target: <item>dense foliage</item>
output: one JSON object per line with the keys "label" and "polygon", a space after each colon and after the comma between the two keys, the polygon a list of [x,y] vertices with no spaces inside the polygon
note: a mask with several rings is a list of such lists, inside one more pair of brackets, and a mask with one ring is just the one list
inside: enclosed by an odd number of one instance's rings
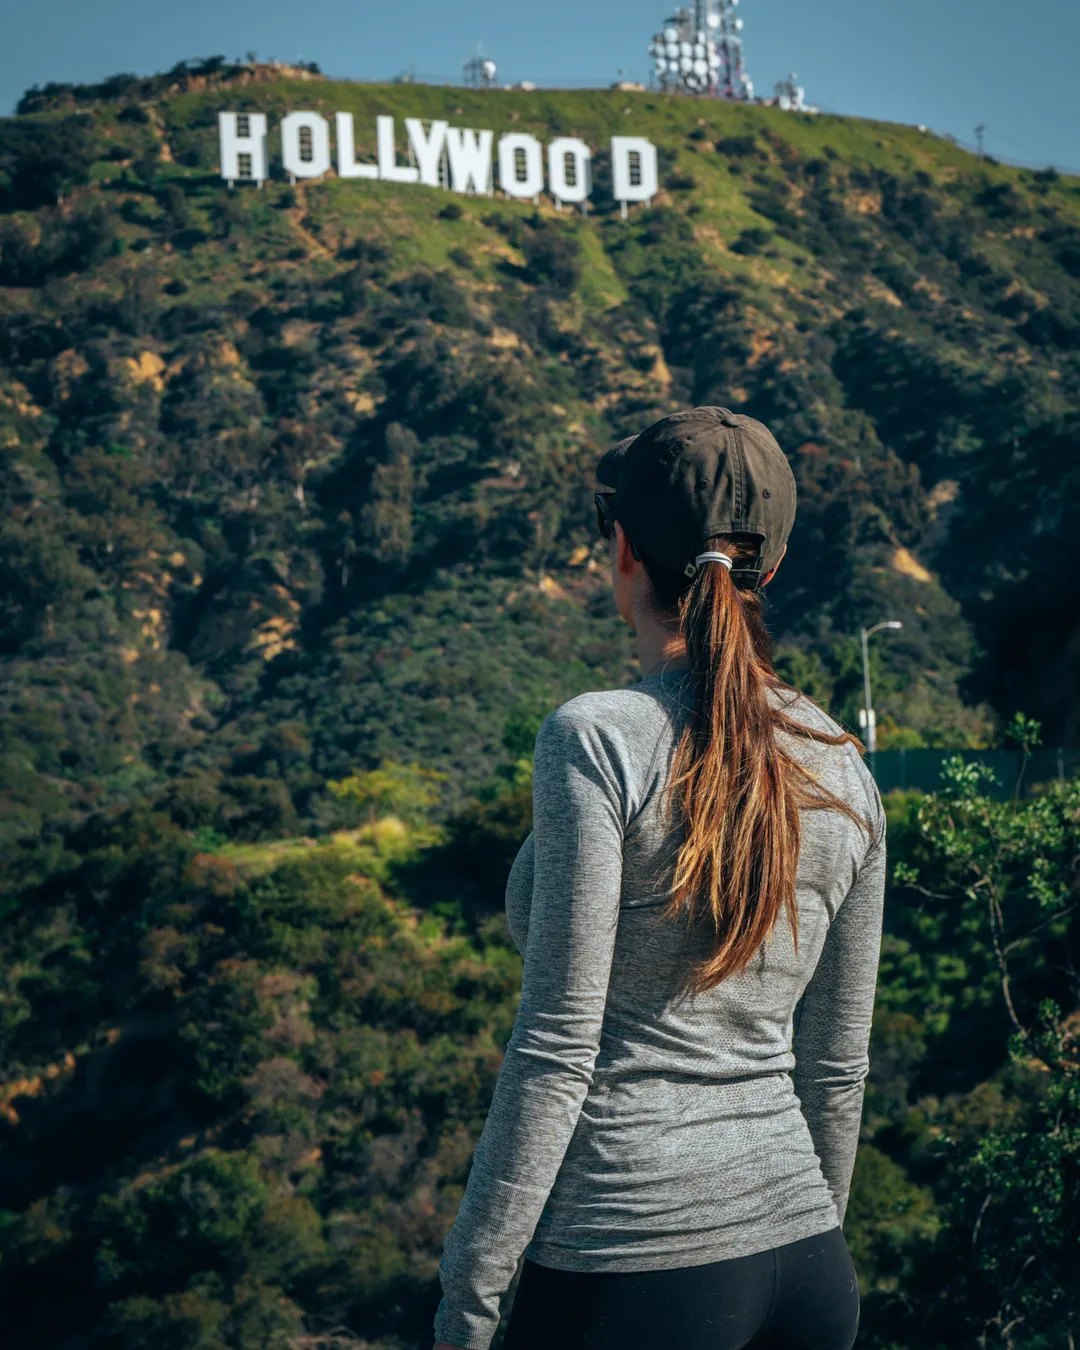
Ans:
{"label": "dense foliage", "polygon": [[956,760],[941,793],[895,808],[892,847],[894,869],[874,1026],[871,1080],[850,1219],[852,1244],[869,1292],[864,1321],[868,1345],[940,1348],[959,1346],[1046,1347],[1069,1344],[1079,1330],[1080,1196],[1080,782],[1057,783],[1022,805],[981,795],[981,769]]}
{"label": "dense foliage", "polygon": [[[801,516],[772,612],[785,671],[853,723],[861,693],[857,626],[890,614],[906,626],[873,646],[883,744],[985,744],[1016,705],[1042,718],[1053,744],[1075,739],[1077,581],[1068,553],[1075,528],[1075,332],[1080,319],[1080,198],[1072,181],[985,164],[915,130],[760,110],[618,93],[510,95],[290,82],[229,69],[55,94],[35,113],[0,122],[0,687],[6,727],[0,773],[8,834],[22,837],[101,800],[165,800],[172,818],[247,838],[326,821],[325,781],[393,753],[450,772],[444,800],[484,779],[507,717],[631,675],[627,637],[613,616],[589,504],[595,460],[611,439],[687,402],[721,402],[763,417],[790,453],[801,486]],[[296,105],[355,111],[360,154],[370,153],[377,110],[581,135],[597,148],[595,208],[589,216],[433,190],[341,181],[227,190],[216,176],[216,110],[259,106],[272,118]],[[608,200],[605,138],[631,118],[660,145],[666,190],[624,222]]]}
{"label": "dense foliage", "polygon": [[[873,649],[884,744],[985,746],[1018,705],[1041,718],[1054,745],[1077,741],[1076,407],[1080,318],[1080,189],[1072,181],[978,162],[941,140],[903,128],[625,93],[528,94],[340,86],[212,60],[155,77],[31,91],[0,131],[0,1034],[0,1276],[7,1337],[17,1350],[419,1347],[429,1333],[436,1264],[513,1015],[519,969],[498,910],[508,865],[529,827],[531,738],[544,711],[581,690],[634,679],[628,636],[614,613],[590,509],[595,460],[610,441],[686,403],[719,402],[764,418],[789,452],[800,484],[800,521],[773,596],[782,672],[853,723],[861,690],[857,627],[889,615],[905,626]],[[983,796],[976,773],[957,763],[942,794],[892,803],[894,860],[870,1091],[849,1229],[866,1292],[862,1342],[873,1350],[986,1346],[1048,1350],[1077,1337],[1077,891],[1080,790],[1066,782],[1012,802]],[[218,108],[353,110],[361,154],[370,154],[376,111],[583,137],[597,148],[593,212],[338,180],[226,190],[215,174]],[[611,207],[605,139],[631,125],[660,144],[664,191],[624,222]]]}
{"label": "dense foliage", "polygon": [[[515,1007],[520,967],[498,910],[507,852],[528,830],[528,764],[512,761],[465,813],[442,827],[426,822],[435,786],[423,771],[394,763],[336,784],[365,823],[327,839],[240,846],[179,830],[161,814],[117,808],[67,836],[48,880],[21,891],[4,928],[0,1034],[12,1076],[0,1092],[5,1132],[0,1274],[9,1344],[16,1350],[40,1346],[241,1350],[245,1347],[422,1347],[429,1336],[441,1239],[452,1220]],[[891,804],[894,859],[865,1124],[847,1226],[865,1292],[861,1344],[876,1350],[951,1350],[962,1345],[1042,1350],[1080,1332],[1076,1255],[1080,1234],[1080,783],[1057,784],[1017,804],[982,797],[978,772],[957,761],[940,795]]]}

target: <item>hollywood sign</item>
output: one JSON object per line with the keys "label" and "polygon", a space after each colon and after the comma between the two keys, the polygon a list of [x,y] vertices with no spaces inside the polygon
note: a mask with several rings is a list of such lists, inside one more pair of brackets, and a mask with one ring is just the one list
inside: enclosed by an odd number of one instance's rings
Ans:
{"label": "hollywood sign", "polygon": [[[591,151],[586,143],[575,137],[559,137],[548,144],[545,155],[539,140],[527,133],[502,134],[496,145],[493,131],[454,127],[441,120],[404,119],[409,163],[398,164],[395,121],[391,116],[376,116],[376,162],[361,161],[356,158],[353,114],[336,113],[336,166],[332,165],[329,121],[315,111],[290,112],[281,121],[281,160],[291,180],[320,178],[335,166],[339,178],[424,185],[465,194],[493,194],[493,167],[497,166],[499,188],[509,198],[537,200],[546,187],[558,208],[564,203],[579,205],[584,212],[592,192]],[[237,180],[261,183],[268,177],[267,122],[266,114],[219,112],[220,174],[232,186]],[[658,190],[657,147],[640,136],[613,136],[610,141],[612,194],[626,216],[628,203],[649,202]]]}

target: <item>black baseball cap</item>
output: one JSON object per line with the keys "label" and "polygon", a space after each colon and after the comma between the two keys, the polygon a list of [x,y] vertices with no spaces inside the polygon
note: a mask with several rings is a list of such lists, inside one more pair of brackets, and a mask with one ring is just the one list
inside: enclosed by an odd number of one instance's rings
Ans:
{"label": "black baseball cap", "polygon": [[789,463],[774,437],[761,422],[721,407],[701,407],[664,417],[636,436],[621,440],[602,457],[595,473],[600,482],[615,490],[610,506],[638,550],[670,572],[694,576],[695,558],[709,536],[730,535],[758,545],[757,556],[732,569],[732,578],[741,588],[754,589],[780,562],[796,513],[796,485]]}

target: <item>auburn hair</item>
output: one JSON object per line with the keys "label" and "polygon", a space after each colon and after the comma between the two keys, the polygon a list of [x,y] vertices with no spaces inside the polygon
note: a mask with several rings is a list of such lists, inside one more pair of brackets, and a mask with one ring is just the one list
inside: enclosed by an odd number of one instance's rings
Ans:
{"label": "auburn hair", "polygon": [[[668,813],[677,811],[686,830],[675,861],[673,883],[664,915],[709,930],[712,948],[687,977],[690,990],[701,993],[748,966],[783,914],[787,914],[798,951],[798,916],[795,886],[801,839],[800,809],[835,809],[869,829],[850,806],[816,782],[812,774],[778,742],[778,731],[829,745],[853,744],[862,752],[862,743],[850,732],[835,735],[805,726],[769,700],[770,691],[798,692],[777,677],[772,666],[771,641],[763,620],[761,592],[737,588],[725,564],[704,564],[690,582],[659,568],[643,555],[642,562],[652,588],[651,603],[659,614],[678,626],[687,646],[694,696],[688,720],[676,748],[666,798]],[[739,564],[757,549],[731,536],[715,536],[705,542],[706,549],[724,552]]]}

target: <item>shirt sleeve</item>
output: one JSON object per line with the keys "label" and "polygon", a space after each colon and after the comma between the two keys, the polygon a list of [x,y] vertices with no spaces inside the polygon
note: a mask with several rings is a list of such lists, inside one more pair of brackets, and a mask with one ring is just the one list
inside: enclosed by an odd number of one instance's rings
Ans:
{"label": "shirt sleeve", "polygon": [[820,959],[800,1003],[793,1047],[796,1060],[794,1082],[827,1185],[843,1224],[859,1136],[866,1079],[869,1065],[868,1052],[881,939],[885,874],[885,817],[878,797],[875,834],[854,882],[829,927]]}
{"label": "shirt sleeve", "polygon": [[625,791],[611,764],[600,731],[563,705],[544,721],[536,738],[533,787],[534,881],[519,1008],[457,1218],[446,1239],[439,1271],[443,1294],[435,1319],[435,1339],[471,1350],[486,1350],[499,1324],[500,1301],[531,1238],[565,1154],[590,1085],[600,1040],[621,898]]}

